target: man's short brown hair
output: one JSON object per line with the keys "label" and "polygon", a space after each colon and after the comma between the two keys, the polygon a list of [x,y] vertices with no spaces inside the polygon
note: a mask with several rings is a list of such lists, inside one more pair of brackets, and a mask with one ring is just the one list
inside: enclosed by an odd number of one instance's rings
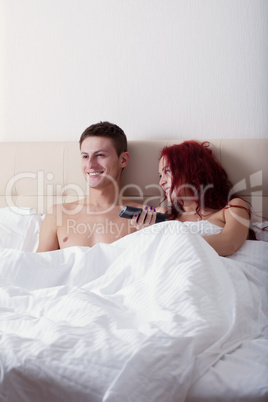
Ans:
{"label": "man's short brown hair", "polygon": [[125,134],[123,130],[118,126],[109,122],[105,121],[105,122],[96,123],[88,127],[82,134],[79,141],[80,149],[83,141],[87,138],[92,136],[97,136],[109,138],[112,140],[113,144],[118,156],[120,156],[122,152],[127,152],[127,139]]}

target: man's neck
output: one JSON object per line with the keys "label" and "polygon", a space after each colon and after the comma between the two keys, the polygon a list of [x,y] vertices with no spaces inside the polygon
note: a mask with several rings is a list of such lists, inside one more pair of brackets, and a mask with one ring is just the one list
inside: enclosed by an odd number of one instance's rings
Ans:
{"label": "man's neck", "polygon": [[115,188],[111,189],[110,187],[109,190],[107,188],[103,189],[95,189],[90,188],[89,193],[85,200],[85,203],[90,206],[96,210],[107,210],[105,209],[110,208],[113,206],[117,206],[119,203],[119,188],[117,192]]}

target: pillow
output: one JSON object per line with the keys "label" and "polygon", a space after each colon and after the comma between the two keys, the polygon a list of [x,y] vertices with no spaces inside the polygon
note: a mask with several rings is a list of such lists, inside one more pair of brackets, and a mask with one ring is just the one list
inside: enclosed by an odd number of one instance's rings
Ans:
{"label": "pillow", "polygon": [[0,248],[7,248],[20,250],[33,252],[37,250],[38,245],[40,229],[45,215],[40,215],[34,212],[29,208],[7,207],[5,208],[0,208]]}

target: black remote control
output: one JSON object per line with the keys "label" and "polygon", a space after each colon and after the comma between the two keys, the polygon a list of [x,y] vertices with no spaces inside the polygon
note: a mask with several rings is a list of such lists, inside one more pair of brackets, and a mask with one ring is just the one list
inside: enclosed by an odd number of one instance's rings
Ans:
{"label": "black remote control", "polygon": [[[121,212],[120,212],[119,216],[124,218],[131,219],[137,212],[139,216],[143,209],[130,206],[125,206]],[[157,223],[169,220],[169,218],[167,214],[165,214],[157,212],[156,216],[156,220],[155,223]]]}

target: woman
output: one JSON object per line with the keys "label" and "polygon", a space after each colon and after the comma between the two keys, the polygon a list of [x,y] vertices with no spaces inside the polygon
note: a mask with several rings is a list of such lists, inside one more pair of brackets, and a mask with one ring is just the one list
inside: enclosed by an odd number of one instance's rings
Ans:
{"label": "woman", "polygon": [[[224,169],[213,156],[208,142],[200,143],[193,141],[186,141],[178,145],[174,145],[164,148],[161,153],[159,165],[159,175],[160,179],[159,183],[164,191],[165,197],[171,206],[170,219],[178,220],[182,222],[189,221],[207,221],[221,228],[220,233],[205,236],[204,239],[222,256],[227,256],[233,254],[245,241],[248,237],[249,231],[250,211],[245,201],[240,198],[236,197],[232,193],[232,185]],[[138,220],[135,215],[132,219],[131,224],[139,229],[154,223],[155,219],[156,211],[151,208],[145,207]]]}

